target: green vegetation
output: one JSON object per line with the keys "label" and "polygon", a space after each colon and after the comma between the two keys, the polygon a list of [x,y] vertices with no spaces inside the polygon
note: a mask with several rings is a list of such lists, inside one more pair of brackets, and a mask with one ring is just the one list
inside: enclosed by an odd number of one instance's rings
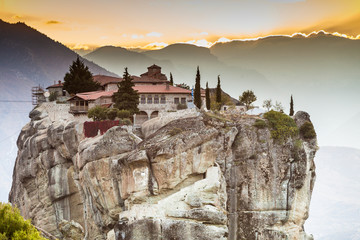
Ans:
{"label": "green vegetation", "polygon": [[295,137],[298,133],[299,131],[295,122],[293,119],[285,114],[278,112],[272,110],[264,114],[265,119],[269,120],[268,121],[268,125],[270,126],[271,130],[271,135],[273,139],[279,141],[280,143],[284,143],[287,139],[291,137]]}
{"label": "green vegetation", "polygon": [[57,100],[57,92],[51,92],[49,97],[49,101],[52,102]]}
{"label": "green vegetation", "polygon": [[130,118],[130,114],[131,115],[129,111],[127,110],[119,110],[117,116],[117,117],[121,119]]}
{"label": "green vegetation", "polygon": [[115,119],[118,115],[119,110],[115,108],[110,108],[112,109],[106,109],[106,113],[107,119],[111,120],[115,120]]}
{"label": "green vegetation", "polygon": [[174,84],[172,73],[170,71],[170,85],[173,86]]}
{"label": "green vegetation", "polygon": [[5,204],[0,202],[0,239],[3,240],[46,240],[46,238],[43,238],[37,230],[32,224],[31,226],[30,220],[26,220],[21,216],[19,211],[17,208],[13,207],[9,204]]}
{"label": "green vegetation", "polygon": [[255,127],[259,129],[263,129],[263,128],[267,127],[267,125],[265,121],[260,119],[256,119],[254,124],[252,125]]}
{"label": "green vegetation", "polygon": [[284,111],[284,109],[281,103],[281,102],[276,101],[275,106],[274,104],[274,109],[275,111],[283,113]]}
{"label": "green vegetation", "polygon": [[218,81],[216,91],[216,101],[217,103],[221,103],[222,101],[222,92],[220,82],[220,75],[218,75]]}
{"label": "green vegetation", "polygon": [[258,99],[257,98],[254,93],[253,91],[249,90],[246,91],[245,90],[241,96],[239,96],[239,101],[244,104],[245,104],[246,108],[249,109],[250,109],[251,106],[253,102],[254,102]]}
{"label": "green vegetation", "polygon": [[177,110],[180,110],[187,109],[187,105],[185,104],[178,104],[177,106]]}
{"label": "green vegetation", "polygon": [[200,76],[199,65],[197,68],[196,80],[195,81],[194,98],[194,103],[197,108],[201,109],[202,102],[201,97],[201,91]]}
{"label": "green vegetation", "polygon": [[270,111],[273,106],[272,104],[272,100],[270,99],[266,99],[268,100],[264,100],[263,105],[262,104],[263,108],[264,108],[268,111]]}
{"label": "green vegetation", "polygon": [[299,130],[301,135],[302,136],[306,139],[311,139],[316,137],[316,133],[314,127],[312,123],[308,121],[306,121],[300,128]]}
{"label": "green vegetation", "polygon": [[176,84],[176,87],[179,87],[185,89],[190,90],[190,87],[185,83],[179,83],[181,84]]}
{"label": "green vegetation", "polygon": [[231,106],[235,106],[235,105],[231,99],[231,97],[227,95],[223,92],[222,91],[221,101],[220,103],[216,101],[216,94],[214,94],[210,95],[210,100],[211,110],[216,111],[220,110],[221,106],[226,105]]}
{"label": "green vegetation", "polygon": [[99,106],[96,106],[88,110],[88,117],[93,119],[93,121],[99,121],[106,120],[107,118],[107,108]]}
{"label": "green vegetation", "polygon": [[294,115],[294,107],[293,98],[291,94],[290,107],[290,111],[289,115],[292,116]]}
{"label": "green vegetation", "polygon": [[209,111],[211,109],[210,96],[210,91],[208,85],[208,81],[206,84],[206,93],[205,91],[206,95],[206,107]]}
{"label": "green vegetation", "polygon": [[124,118],[119,120],[119,125],[131,125],[132,123],[130,119],[128,118]]}
{"label": "green vegetation", "polygon": [[99,89],[100,88],[100,84],[94,81],[93,78],[92,74],[89,70],[87,66],[84,65],[83,61],[81,61],[78,56],[77,58],[72,64],[69,69],[69,72],[66,73],[64,78],[64,82],[63,89],[67,91],[70,94],[74,94],[84,92],[95,91]]}
{"label": "green vegetation", "polygon": [[175,127],[174,129],[173,127],[173,129],[169,131],[169,135],[172,136],[174,136],[182,132],[183,130],[180,128]]}
{"label": "green vegetation", "polygon": [[118,85],[118,91],[114,93],[113,97],[114,103],[114,107],[120,110],[127,110],[132,114],[139,112],[138,106],[139,102],[139,95],[137,91],[133,89],[134,85],[134,84],[130,75],[128,71],[126,67],[123,76],[123,81],[121,81]]}

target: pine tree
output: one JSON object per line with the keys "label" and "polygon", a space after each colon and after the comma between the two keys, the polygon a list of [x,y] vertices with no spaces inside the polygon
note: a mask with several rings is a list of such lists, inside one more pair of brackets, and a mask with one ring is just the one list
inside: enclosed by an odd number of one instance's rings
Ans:
{"label": "pine tree", "polygon": [[216,91],[216,101],[217,103],[221,103],[221,99],[222,101],[221,97],[222,93],[221,95],[222,92],[220,82],[220,75],[218,75],[218,81]]}
{"label": "pine tree", "polygon": [[170,71],[170,85],[173,86],[174,85],[172,73]]}
{"label": "pine tree", "polygon": [[118,91],[113,95],[114,107],[119,109],[120,110],[127,110],[132,114],[139,112],[138,106],[139,102],[139,96],[138,92],[133,89],[134,85],[133,81],[132,83],[132,78],[128,72],[127,68],[125,68],[125,71],[123,75],[123,79],[122,81],[118,83]]}
{"label": "pine tree", "polygon": [[289,115],[292,116],[294,115],[294,107],[293,98],[291,94],[290,108],[290,111]]}
{"label": "pine tree", "polygon": [[95,91],[99,89],[100,88],[100,84],[94,81],[92,73],[89,71],[88,67],[84,65],[83,61],[80,60],[79,55],[76,60],[70,65],[69,70],[70,71],[65,74],[63,89],[67,91],[70,94],[75,94],[83,92]]}
{"label": "pine tree", "polygon": [[194,102],[195,106],[196,106],[200,109],[202,104],[201,97],[201,91],[200,87],[201,89],[200,80],[200,74],[199,67],[197,67],[197,71],[196,78],[194,94]]}
{"label": "pine tree", "polygon": [[206,107],[209,111],[211,107],[210,100],[210,91],[208,85],[208,81],[206,84]]}

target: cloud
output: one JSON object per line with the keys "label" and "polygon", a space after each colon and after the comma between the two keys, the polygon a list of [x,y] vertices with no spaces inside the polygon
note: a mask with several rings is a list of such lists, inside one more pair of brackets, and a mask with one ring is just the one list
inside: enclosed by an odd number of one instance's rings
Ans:
{"label": "cloud", "polygon": [[160,49],[165,47],[169,45],[168,44],[163,42],[153,42],[155,43],[151,43],[143,47],[143,49],[147,49],[151,50]]}
{"label": "cloud", "polygon": [[47,21],[46,24],[50,25],[57,24],[61,24],[61,22],[54,20],[49,20],[51,21]]}
{"label": "cloud", "polygon": [[151,32],[145,35],[148,37],[160,37],[164,34],[157,32]]}
{"label": "cloud", "polygon": [[212,43],[207,41],[206,39],[203,39],[199,40],[191,40],[186,42],[186,43],[195,45],[201,47],[211,47]]}
{"label": "cloud", "polygon": [[133,34],[131,37],[134,39],[140,39],[145,37],[142,35]]}
{"label": "cloud", "polygon": [[206,32],[201,32],[200,35],[208,35],[208,33]]}

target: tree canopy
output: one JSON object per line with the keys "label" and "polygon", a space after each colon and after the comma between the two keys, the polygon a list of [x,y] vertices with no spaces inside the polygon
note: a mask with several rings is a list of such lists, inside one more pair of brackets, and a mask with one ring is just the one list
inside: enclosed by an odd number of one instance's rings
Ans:
{"label": "tree canopy", "polygon": [[174,84],[172,73],[170,71],[170,85],[173,86]]}
{"label": "tree canopy", "polygon": [[118,85],[118,91],[114,93],[113,97],[114,103],[114,107],[119,109],[120,110],[127,110],[132,114],[139,112],[138,106],[139,102],[139,95],[137,91],[133,89],[134,85],[133,81],[132,83],[132,78],[128,72],[127,68],[125,68],[125,71],[123,75],[123,81],[119,82]]}
{"label": "tree canopy", "polygon": [[6,240],[10,239],[15,240],[21,240],[25,239],[30,240],[46,240],[46,238],[43,238],[38,230],[32,225],[31,226],[30,220],[26,220],[21,216],[19,211],[17,208],[13,207],[9,204],[5,204],[0,202],[0,240]]}
{"label": "tree canopy", "polygon": [[290,107],[290,111],[289,115],[292,116],[294,115],[294,104],[292,95],[291,94]]}
{"label": "tree canopy", "polygon": [[194,98],[194,102],[195,106],[197,106],[200,110],[202,103],[201,96],[201,92],[200,77],[201,79],[200,74],[199,67],[197,67],[197,72],[195,81]]}
{"label": "tree canopy", "polygon": [[208,81],[206,84],[206,107],[209,111],[211,108],[210,93],[210,91],[208,85]]}
{"label": "tree canopy", "polygon": [[100,88],[100,84],[94,81],[92,73],[89,71],[88,67],[84,65],[83,60],[82,62],[78,56],[77,59],[70,65],[69,70],[70,71],[65,74],[63,89],[67,91],[70,94],[74,94],[84,92],[95,91],[99,89]]}
{"label": "tree canopy", "polygon": [[217,103],[221,103],[221,102],[222,98],[221,100],[222,92],[220,82],[220,75],[218,75],[218,81],[216,91],[216,101]]}
{"label": "tree canopy", "polygon": [[241,103],[245,104],[246,108],[249,109],[252,103],[256,101],[257,99],[257,98],[254,93],[253,91],[249,90],[245,91],[244,91],[242,95],[239,98],[239,99]]}

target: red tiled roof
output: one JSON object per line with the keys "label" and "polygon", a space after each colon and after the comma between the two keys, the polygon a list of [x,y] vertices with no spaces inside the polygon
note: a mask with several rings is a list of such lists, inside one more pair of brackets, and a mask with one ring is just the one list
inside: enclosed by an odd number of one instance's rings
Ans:
{"label": "red tiled roof", "polygon": [[94,76],[93,77],[95,82],[101,83],[100,84],[101,86],[108,85],[106,84],[113,83],[117,83],[122,81],[123,79],[121,78],[108,76],[102,75],[96,75]]}
{"label": "red tiled roof", "polygon": [[[152,94],[191,94],[191,91],[186,89],[181,88],[168,85],[168,90],[166,85],[140,85],[138,86],[133,86],[134,90],[137,90],[139,94],[151,93]],[[87,101],[90,101],[95,100],[102,97],[111,97],[114,93],[116,91],[93,91],[95,92],[91,92],[79,93],[75,96],[69,99],[68,101],[72,100],[77,97]]]}
{"label": "red tiled roof", "polygon": [[164,94],[168,93],[179,94],[191,94],[191,91],[186,89],[181,88],[172,86],[170,85],[168,86],[168,90],[166,85],[139,85],[132,87],[136,90],[141,94],[142,93],[155,93]]}
{"label": "red tiled roof", "polygon": [[75,94],[77,95],[73,97],[68,100],[69,101],[77,97],[88,101],[95,100],[101,97],[111,97],[113,95],[114,91],[96,91],[92,92],[88,92]]}
{"label": "red tiled roof", "polygon": [[63,83],[57,83],[59,84],[55,84],[47,87],[46,89],[53,88],[63,87]]}
{"label": "red tiled roof", "polygon": [[[102,75],[95,75],[94,77],[94,81],[99,82],[101,86],[104,86],[110,83],[117,83],[122,81],[123,79],[121,78],[113,77]],[[135,75],[131,76],[133,78],[133,82],[136,83],[165,83],[169,82],[167,80],[163,80],[152,78],[146,77],[148,76],[143,77],[133,76]]]}

